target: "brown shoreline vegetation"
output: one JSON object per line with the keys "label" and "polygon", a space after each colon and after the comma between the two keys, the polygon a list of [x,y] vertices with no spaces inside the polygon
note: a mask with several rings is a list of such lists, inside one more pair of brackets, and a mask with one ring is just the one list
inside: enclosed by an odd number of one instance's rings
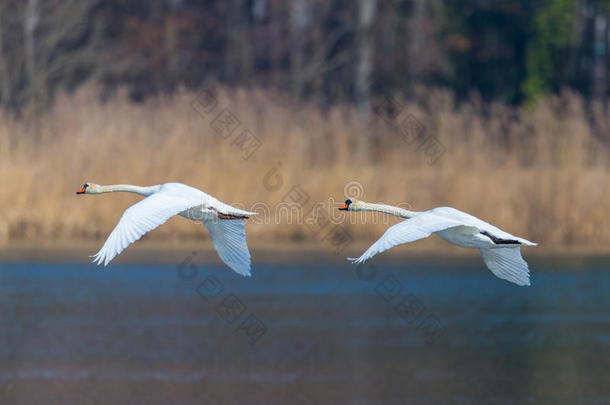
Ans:
{"label": "brown shoreline vegetation", "polygon": [[[265,220],[252,221],[247,227],[249,240],[259,243],[319,241],[319,237],[296,216],[291,220],[275,211],[295,185],[307,195],[303,216],[313,203],[322,202],[355,240],[372,240],[396,220],[386,221],[333,213],[345,198],[344,189],[348,183],[357,181],[361,200],[409,205],[413,211],[448,205],[468,212],[513,233],[546,246],[563,246],[607,252],[610,240],[610,186],[608,146],[592,132],[590,122],[594,122],[596,133],[607,134],[610,122],[600,106],[593,106],[588,120],[581,97],[568,92],[542,100],[527,108],[482,103],[476,96],[457,106],[447,90],[420,89],[412,99],[400,99],[401,117],[412,117],[444,146],[446,152],[432,165],[424,152],[404,140],[384,118],[373,113],[367,126],[355,106],[341,105],[322,109],[310,103],[292,104],[281,94],[270,90],[215,88],[212,93],[215,105],[201,102],[202,93],[184,91],[134,104],[121,92],[101,100],[95,87],[86,87],[74,93],[60,95],[50,111],[25,119],[0,111],[0,208],[0,244],[45,241],[101,241],[108,235],[125,209],[140,198],[132,195],[76,196],[75,192],[86,180],[102,184],[126,183],[146,186],[175,180],[197,187],[225,202],[256,209],[268,205],[271,215]],[[208,239],[206,231],[178,217],[144,238],[165,243]],[[212,121],[225,108],[240,122],[234,133],[225,138],[214,130]],[[238,140],[245,129],[260,141],[260,146],[247,160]]]}

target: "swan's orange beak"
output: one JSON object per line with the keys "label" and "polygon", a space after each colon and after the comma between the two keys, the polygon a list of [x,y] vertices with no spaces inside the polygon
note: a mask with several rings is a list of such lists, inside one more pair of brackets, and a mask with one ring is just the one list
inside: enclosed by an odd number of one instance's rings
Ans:
{"label": "swan's orange beak", "polygon": [[338,208],[338,210],[348,210],[348,204],[346,204]]}
{"label": "swan's orange beak", "polygon": [[87,188],[83,187],[78,191],[77,190],[76,194],[84,194],[86,189]]}

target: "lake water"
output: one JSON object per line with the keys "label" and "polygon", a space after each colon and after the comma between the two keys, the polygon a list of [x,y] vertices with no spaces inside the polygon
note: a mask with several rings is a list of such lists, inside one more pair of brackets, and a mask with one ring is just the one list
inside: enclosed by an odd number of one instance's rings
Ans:
{"label": "lake water", "polygon": [[451,403],[513,404],[544,403],[565,404],[610,404],[610,258],[568,258],[557,259],[531,258],[532,287],[519,287],[493,277],[480,261],[462,259],[406,260],[402,263],[377,261],[360,269],[344,263],[315,263],[310,259],[302,265],[256,264],[252,278],[243,278],[218,265],[112,265],[105,269],[86,264],[0,263],[0,403],[88,403],[97,404],[168,403],[260,403],[275,404],[364,403],[403,404]]}

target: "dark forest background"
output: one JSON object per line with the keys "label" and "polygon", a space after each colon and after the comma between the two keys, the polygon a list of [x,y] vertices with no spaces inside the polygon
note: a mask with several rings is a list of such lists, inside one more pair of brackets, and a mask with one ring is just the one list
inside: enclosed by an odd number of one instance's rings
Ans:
{"label": "dark forest background", "polygon": [[497,100],[511,104],[527,103],[564,88],[573,89],[589,99],[606,99],[610,91],[610,1],[606,0],[452,0],[356,0],[237,0],[215,1],[167,0],[151,1],[135,0],[25,0],[0,3],[0,104],[16,110],[29,103],[47,104],[58,89],[73,89],[88,80],[102,83],[107,91],[126,84],[133,100],[141,100],[160,92],[171,92],[181,85],[197,88],[204,83],[215,82],[231,86],[261,86],[289,91],[294,99],[310,98],[321,104],[349,100],[365,108],[370,95],[400,92],[408,95],[416,85],[444,86],[454,92],[460,101],[476,90],[485,100]]}

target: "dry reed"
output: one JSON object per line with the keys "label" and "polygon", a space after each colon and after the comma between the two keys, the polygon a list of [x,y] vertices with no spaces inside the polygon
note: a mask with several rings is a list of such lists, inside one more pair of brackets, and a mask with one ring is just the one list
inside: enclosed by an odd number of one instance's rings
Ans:
{"label": "dry reed", "polygon": [[[298,185],[311,197],[305,208],[314,202],[343,201],[345,184],[353,180],[362,184],[363,200],[393,204],[407,203],[416,211],[449,204],[544,245],[594,246],[604,250],[610,240],[610,199],[607,148],[591,133],[581,98],[568,93],[542,101],[528,111],[496,104],[486,105],[475,98],[457,107],[449,94],[440,90],[429,91],[415,101],[402,99],[405,114],[416,118],[447,150],[435,164],[429,165],[425,153],[404,141],[393,127],[374,114],[366,131],[355,107],[337,106],[324,110],[307,103],[295,106],[280,95],[267,90],[215,89],[216,104],[213,114],[199,114],[192,105],[199,95],[185,91],[134,105],[121,93],[101,102],[95,88],[85,88],[71,95],[60,95],[51,111],[35,118],[19,119],[0,111],[0,207],[0,241],[104,239],[116,223],[124,209],[140,198],[132,195],[76,196],[75,192],[86,180],[102,184],[125,183],[148,185],[177,180],[198,187],[228,203],[239,203],[248,208],[269,205],[271,212],[293,186]],[[255,221],[247,226],[250,241],[316,239],[308,227],[283,220]],[[206,238],[206,232],[182,219],[173,219],[146,237],[167,241]],[[235,133],[225,140],[209,124],[224,107],[241,121]],[[383,223],[362,225],[353,217],[344,224],[355,238],[375,238],[389,225]],[[261,141],[261,147],[246,161],[234,140],[246,128]],[[596,123],[601,133],[608,133],[608,119],[594,107]],[[281,178],[268,176],[274,167]]]}

